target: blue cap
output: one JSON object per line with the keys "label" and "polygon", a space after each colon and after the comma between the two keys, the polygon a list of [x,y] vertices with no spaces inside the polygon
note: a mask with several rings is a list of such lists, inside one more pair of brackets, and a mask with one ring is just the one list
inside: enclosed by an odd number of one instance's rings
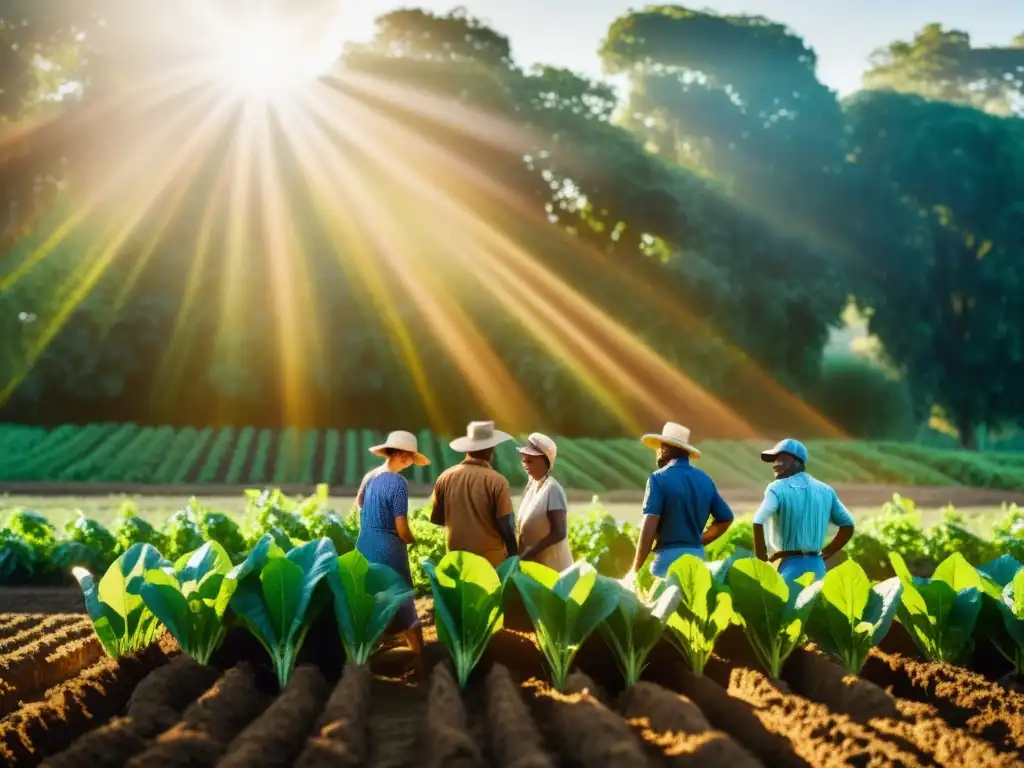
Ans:
{"label": "blue cap", "polygon": [[788,453],[806,464],[808,457],[808,452],[804,445],[795,439],[787,438],[782,440],[772,448],[761,453],[761,460],[767,462],[773,462],[778,455],[782,453]]}

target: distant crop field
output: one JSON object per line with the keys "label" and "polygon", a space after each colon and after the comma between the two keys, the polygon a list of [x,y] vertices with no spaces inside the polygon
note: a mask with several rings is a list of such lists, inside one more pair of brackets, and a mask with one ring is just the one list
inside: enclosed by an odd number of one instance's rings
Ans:
{"label": "distant crop field", "polygon": [[[0,425],[0,484],[32,483],[179,486],[187,485],[274,486],[328,484],[336,488],[354,488],[364,473],[380,461],[367,450],[384,439],[384,435],[370,430],[275,430],[246,427],[200,428],[142,427],[134,424],[100,423],[82,426],[68,425],[48,429],[18,425]],[[923,487],[962,486],[1006,491],[1024,491],[1024,454],[964,452],[903,443],[843,441],[809,441],[809,471],[828,483]],[[558,438],[557,476],[566,488],[597,493],[642,489],[653,464],[653,454],[634,439]],[[723,488],[760,487],[771,480],[770,468],[759,460],[760,442],[711,440],[699,442],[703,455],[698,464]],[[413,486],[431,484],[439,472],[462,458],[448,447],[449,439],[424,430],[418,434],[420,450],[433,460],[429,467],[414,467],[407,475]],[[516,486],[524,480],[513,443],[499,446],[495,466]]]}

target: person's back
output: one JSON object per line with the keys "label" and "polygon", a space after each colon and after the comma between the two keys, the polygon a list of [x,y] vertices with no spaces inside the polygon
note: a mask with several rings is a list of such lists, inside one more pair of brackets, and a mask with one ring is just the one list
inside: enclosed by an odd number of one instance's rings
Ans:
{"label": "person's back", "polygon": [[772,482],[766,489],[766,497],[771,508],[771,496],[776,506],[775,514],[764,519],[766,540],[773,550],[780,551],[818,552],[826,541],[829,523],[844,524],[848,515],[840,502],[834,489],[804,471]]}
{"label": "person's back", "polygon": [[491,467],[487,461],[470,457],[445,471],[437,480],[434,490],[434,523],[445,525],[447,551],[467,551],[483,556],[496,566],[506,559],[506,544],[499,526],[499,519],[512,515],[511,491],[507,479]]}
{"label": "person's back", "polygon": [[660,514],[655,551],[674,548],[702,549],[702,536],[710,518],[714,515],[717,520],[732,520],[731,512],[722,499],[712,479],[703,471],[691,465],[684,456],[673,460],[652,474],[643,510],[645,514]]}

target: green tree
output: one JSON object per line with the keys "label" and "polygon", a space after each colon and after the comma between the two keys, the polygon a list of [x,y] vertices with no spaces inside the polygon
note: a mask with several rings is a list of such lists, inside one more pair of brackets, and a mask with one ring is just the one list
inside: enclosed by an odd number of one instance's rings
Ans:
{"label": "green tree", "polygon": [[1020,382],[1024,369],[1024,350],[1019,319],[1024,316],[1024,279],[1020,259],[1024,241],[1024,127],[1019,119],[998,117],[964,106],[891,92],[866,92],[855,95],[847,105],[852,161],[874,180],[873,200],[865,197],[856,215],[862,232],[886,227],[888,242],[873,250],[865,250],[858,288],[859,303],[868,310],[870,332],[877,335],[919,402],[938,405],[951,417],[965,445],[972,445],[977,428],[1021,417]]}
{"label": "green tree", "polygon": [[896,41],[872,55],[870,68],[863,77],[865,87],[871,89],[889,89],[969,105],[1000,115],[1020,114],[1024,108],[1024,34],[1018,35],[1008,47],[973,47],[968,33],[957,30],[946,30],[938,23],[927,25],[909,41]]}

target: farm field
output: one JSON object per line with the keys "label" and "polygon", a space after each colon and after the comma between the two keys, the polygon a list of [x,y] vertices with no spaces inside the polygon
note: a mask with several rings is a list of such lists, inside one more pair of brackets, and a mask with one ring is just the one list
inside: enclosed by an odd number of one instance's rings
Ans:
{"label": "farm field", "polygon": [[[315,624],[291,679],[280,693],[262,650],[243,634],[233,633],[208,667],[182,654],[169,639],[120,660],[107,659],[95,639],[75,640],[84,617],[69,614],[7,613],[0,615],[0,650],[35,644],[27,656],[42,670],[31,678],[20,674],[0,699],[0,758],[7,766],[139,766],[505,766],[693,766],[967,765],[977,768],[1018,765],[1024,744],[1024,697],[975,672],[947,664],[915,660],[897,626],[882,647],[872,651],[860,678],[846,678],[838,665],[811,649],[794,651],[777,681],[760,672],[741,632],[731,628],[721,639],[703,677],[693,676],[667,642],[656,647],[640,683],[625,691],[610,653],[597,636],[586,640],[563,692],[553,690],[531,632],[506,628],[494,636],[464,692],[457,686],[432,622],[432,601],[420,600],[417,607],[426,625],[425,669],[410,668],[408,651],[393,648],[377,654],[367,667],[342,661],[333,626]],[[10,608],[9,590],[0,598]]]}
{"label": "farm field", "polygon": [[[142,427],[132,424],[97,423],[85,426],[66,425],[52,429],[0,424],[0,487],[52,485],[45,493],[72,492],[83,483],[113,489],[134,486],[244,486],[265,485],[310,487],[318,483],[354,490],[365,472],[378,462],[367,448],[382,441],[384,435],[367,430],[271,430],[267,429]],[[809,472],[832,484],[940,487],[964,486],[1006,492],[1024,492],[1024,455],[1009,453],[971,453],[900,443],[841,441],[809,441]],[[653,464],[651,452],[634,439],[559,439],[558,475],[567,489],[596,493],[641,490]],[[697,440],[703,454],[699,464],[724,488],[763,487],[772,476],[757,454],[770,442]],[[415,467],[408,473],[411,486],[428,487],[440,471],[461,458],[448,448],[448,440],[423,430],[418,436],[421,451],[433,460],[429,467]],[[495,466],[515,486],[522,485],[522,474],[513,444],[499,446]]]}

